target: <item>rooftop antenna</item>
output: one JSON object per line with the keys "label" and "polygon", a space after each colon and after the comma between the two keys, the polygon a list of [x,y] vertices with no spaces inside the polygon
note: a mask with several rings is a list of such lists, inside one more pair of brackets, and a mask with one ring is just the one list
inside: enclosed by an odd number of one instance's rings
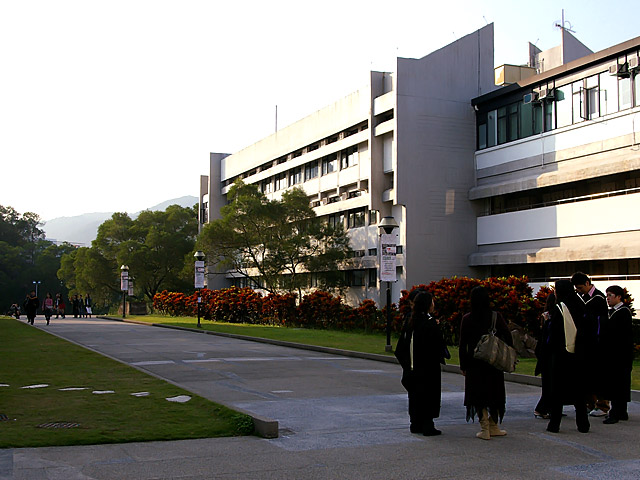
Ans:
{"label": "rooftop antenna", "polygon": [[[567,20],[566,22],[565,20],[564,13],[564,9],[562,9],[562,16],[561,23],[555,22],[554,26],[563,30],[571,33],[575,33],[575,31],[571,28],[573,28],[571,23]],[[570,26],[568,28],[564,25],[567,24]]]}

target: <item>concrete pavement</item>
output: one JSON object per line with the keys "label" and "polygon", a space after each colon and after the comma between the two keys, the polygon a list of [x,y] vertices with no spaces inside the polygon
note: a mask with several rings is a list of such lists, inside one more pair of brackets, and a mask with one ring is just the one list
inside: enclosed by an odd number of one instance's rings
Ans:
{"label": "concrete pavement", "polygon": [[66,319],[45,326],[38,318],[36,326],[165,379],[212,400],[279,423],[280,436],[273,439],[251,437],[70,447],[31,448],[0,450],[0,479],[201,479],[342,478],[355,479],[482,478],[640,478],[640,403],[630,403],[631,420],[614,425],[602,425],[602,419],[593,419],[590,434],[577,433],[572,410],[567,407],[560,434],[547,434],[545,421],[534,419],[532,412],[539,395],[539,387],[507,382],[508,401],[504,426],[509,432],[506,437],[483,441],[474,438],[479,425],[465,423],[463,401],[463,376],[443,372],[442,413],[436,424],[444,433],[437,438],[409,434],[406,395],[399,382],[401,368],[394,364],[182,331],[95,319]]}

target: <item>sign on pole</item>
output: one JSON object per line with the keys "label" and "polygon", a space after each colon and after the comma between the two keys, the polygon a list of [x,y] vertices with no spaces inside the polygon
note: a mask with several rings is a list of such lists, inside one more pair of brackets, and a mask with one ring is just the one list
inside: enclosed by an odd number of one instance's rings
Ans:
{"label": "sign on pole", "polygon": [[395,282],[396,280],[396,254],[397,234],[386,234],[384,233],[380,235],[380,281]]}
{"label": "sign on pole", "polygon": [[129,288],[128,285],[129,284],[128,271],[124,270],[122,271],[121,272],[121,291],[126,292],[127,292]]}
{"label": "sign on pole", "polygon": [[128,282],[128,290],[127,294],[130,296],[133,296],[134,294],[134,290],[133,279],[129,279]]}
{"label": "sign on pole", "polygon": [[204,288],[205,272],[205,261],[195,261],[195,278],[194,285],[196,289]]}

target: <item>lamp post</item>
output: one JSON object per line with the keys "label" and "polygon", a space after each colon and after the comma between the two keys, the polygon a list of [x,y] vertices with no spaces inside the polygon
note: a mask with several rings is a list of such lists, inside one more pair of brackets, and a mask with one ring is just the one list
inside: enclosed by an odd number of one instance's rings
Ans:
{"label": "lamp post", "polygon": [[37,297],[38,299],[38,285],[42,284],[41,283],[41,281],[34,281],[32,282],[35,286],[36,299]]}
{"label": "lamp post", "polygon": [[194,254],[195,260],[195,264],[194,269],[195,273],[194,282],[194,286],[197,291],[197,327],[201,329],[200,316],[200,309],[202,298],[201,300],[200,290],[204,288],[205,272],[205,261],[204,263],[205,256],[204,252],[199,250]]}
{"label": "lamp post", "polygon": [[123,311],[123,319],[126,318],[126,297],[129,287],[129,267],[123,264],[120,268],[121,270],[121,289],[122,293]]}
{"label": "lamp post", "polygon": [[385,216],[380,222],[378,226],[381,231],[380,234],[380,281],[387,281],[386,298],[386,342],[385,351],[392,352],[391,339],[391,282],[396,282],[396,247],[397,243],[396,236],[392,232],[398,225],[393,216]]}

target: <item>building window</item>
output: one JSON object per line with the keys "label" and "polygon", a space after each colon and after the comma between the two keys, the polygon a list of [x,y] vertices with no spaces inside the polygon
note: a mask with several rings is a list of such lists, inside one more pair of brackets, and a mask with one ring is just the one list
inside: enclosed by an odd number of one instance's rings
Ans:
{"label": "building window", "polygon": [[322,159],[322,175],[326,175],[335,172],[337,169],[337,154],[333,154],[327,156]]}
{"label": "building window", "polygon": [[487,147],[494,147],[497,143],[497,112],[498,111],[494,110],[487,113]]}
{"label": "building window", "polygon": [[625,78],[618,78],[618,87],[619,105],[619,109],[622,110],[627,109],[632,107],[631,77],[629,76]]}
{"label": "building window", "polygon": [[344,227],[344,214],[342,213],[335,213],[337,214],[332,214],[327,217],[327,222],[330,227]]}
{"label": "building window", "polygon": [[305,164],[305,181],[315,178],[318,176],[318,160]]}
{"label": "building window", "polygon": [[273,186],[272,177],[261,182],[261,192],[265,194],[272,193],[273,189]]}
{"label": "building window", "polygon": [[302,183],[302,167],[297,167],[297,168],[290,170],[289,177],[289,184],[290,186],[295,185]]}
{"label": "building window", "polygon": [[353,210],[348,213],[348,228],[356,228],[360,227],[365,226],[365,208],[360,208],[362,209]]}
{"label": "building window", "polygon": [[349,168],[358,164],[358,151],[357,146],[353,146],[341,151],[341,169]]}
{"label": "building window", "polygon": [[608,71],[600,74],[600,104],[602,115],[614,113],[618,111],[618,92],[617,77],[610,75]]}
{"label": "building window", "polygon": [[397,245],[396,248],[396,254],[398,255],[403,254],[403,246],[401,245]]}
{"label": "building window", "polygon": [[377,248],[373,248],[368,250],[368,255],[371,256],[377,256]]}
{"label": "building window", "polygon": [[368,283],[370,288],[374,288],[377,287],[377,279],[378,281],[377,274],[377,269],[373,268],[374,269],[368,269]]}
{"label": "building window", "polygon": [[373,225],[377,224],[377,214],[378,214],[377,210],[370,210],[369,213],[369,225]]}
{"label": "building window", "polygon": [[277,174],[275,177],[275,189],[276,191],[281,190],[287,188],[287,180],[286,173],[280,173],[282,174]]}
{"label": "building window", "polygon": [[556,111],[556,127],[559,128],[570,125],[572,122],[572,101],[571,103],[572,96],[571,85],[566,85],[556,89],[555,99]]}
{"label": "building window", "polygon": [[348,285],[352,287],[361,286],[365,286],[365,276],[366,270],[349,270],[345,273],[347,273],[347,279]]}

